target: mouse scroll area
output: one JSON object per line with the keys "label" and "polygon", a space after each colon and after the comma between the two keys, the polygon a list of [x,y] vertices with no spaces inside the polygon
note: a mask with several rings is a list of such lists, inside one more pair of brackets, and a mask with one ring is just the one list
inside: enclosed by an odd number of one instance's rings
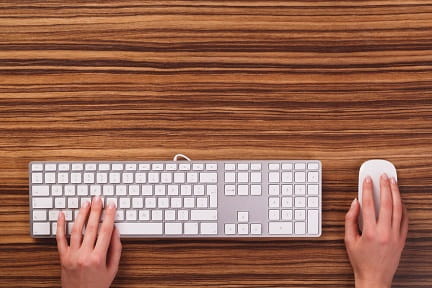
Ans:
{"label": "mouse scroll area", "polygon": [[[364,181],[367,176],[370,176],[373,184],[373,195],[375,207],[375,214],[377,218],[379,214],[380,200],[380,178],[382,174],[386,173],[389,178],[394,177],[397,181],[397,174],[395,166],[389,161],[381,159],[373,159],[367,161],[362,164],[359,171],[358,190],[358,199],[361,207],[362,207],[363,191],[363,187]],[[359,217],[359,225],[361,231],[362,229],[362,208]]]}

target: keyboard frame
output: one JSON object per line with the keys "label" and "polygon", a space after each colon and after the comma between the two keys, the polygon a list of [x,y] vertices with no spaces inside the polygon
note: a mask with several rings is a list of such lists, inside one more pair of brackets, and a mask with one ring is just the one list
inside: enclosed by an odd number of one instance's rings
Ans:
{"label": "keyboard frame", "polygon": [[[216,222],[218,223],[218,234],[212,235],[168,235],[164,234],[160,235],[144,235],[140,234],[130,235],[121,235],[122,239],[133,238],[140,238],[144,239],[153,238],[212,238],[210,239],[219,238],[319,238],[322,234],[322,162],[314,159],[302,160],[234,160],[226,159],[228,160],[193,160],[189,161],[183,160],[175,161],[171,160],[136,161],[41,161],[32,161],[28,163],[29,175],[29,203],[30,235],[34,238],[55,238],[55,235],[33,235],[33,219],[32,214],[33,210],[32,195],[32,173],[31,166],[36,163],[41,164],[57,164],[56,172],[58,172],[58,164],[66,163],[71,165],[75,163],[90,164],[155,164],[159,163],[164,164],[173,163],[178,164],[187,163],[191,164],[201,163],[203,164],[214,163],[218,164],[217,171],[212,171],[217,173],[218,180],[216,184],[218,186],[217,209],[218,218]],[[229,235],[225,234],[225,226],[228,215],[223,206],[224,201],[233,200],[233,197],[241,198],[235,201],[241,202],[249,197],[259,197],[265,200],[264,210],[260,208],[254,212],[259,212],[262,218],[267,220],[259,222],[263,225],[266,225],[268,231],[268,222],[271,222],[268,218],[268,199],[272,195],[265,195],[264,187],[268,187],[268,179],[269,163],[284,163],[282,162],[297,163],[306,163],[306,168],[308,162],[313,162],[318,164],[319,179],[317,183],[319,187],[317,196],[319,197],[318,208],[318,234],[314,235],[310,234],[299,235],[293,234],[287,235],[283,235],[263,233],[259,235],[248,234],[246,235],[239,234]],[[262,191],[261,196],[255,196],[249,195],[245,196],[226,196],[224,193],[224,185],[226,184],[224,180],[225,165],[225,164],[232,163],[238,164],[245,163],[261,163],[261,179]],[[287,220],[284,222],[292,222],[294,227],[294,203],[292,211],[293,211],[292,220]],[[85,197],[94,197],[89,194],[88,196],[75,196],[80,198]],[[131,221],[132,222],[152,222],[150,221],[138,221]],[[106,171],[108,173],[115,170],[110,169]],[[84,169],[76,172],[84,173]],[[161,221],[153,221],[165,223],[165,219]],[[260,223],[250,221],[247,223]],[[178,172],[178,169],[170,172]],[[294,190],[292,196],[294,202]],[[305,208],[307,215],[307,204]],[[170,198],[176,196],[166,196]],[[190,220],[185,222],[195,222]],[[251,172],[250,166],[248,172]],[[125,220],[120,222],[129,222]],[[47,185],[55,185],[56,183]],[[109,198],[109,196],[101,196]],[[281,220],[274,222],[282,222]],[[292,184],[296,183],[293,180]],[[250,185],[250,178],[248,183]],[[307,198],[307,191],[305,196]],[[305,221],[307,224],[307,217]],[[72,208],[68,209],[77,210]],[[158,172],[164,172],[165,170]]]}

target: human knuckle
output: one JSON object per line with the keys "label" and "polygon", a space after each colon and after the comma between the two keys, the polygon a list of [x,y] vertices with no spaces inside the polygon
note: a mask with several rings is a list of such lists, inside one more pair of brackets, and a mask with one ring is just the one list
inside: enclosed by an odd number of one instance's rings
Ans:
{"label": "human knuckle", "polygon": [[74,262],[69,259],[71,258],[66,257],[62,257],[61,262],[61,266],[66,269],[72,268],[74,266]]}
{"label": "human knuckle", "polygon": [[386,245],[390,243],[392,239],[391,235],[389,234],[391,233],[381,233],[378,238],[378,242],[383,245]]}
{"label": "human knuckle", "polygon": [[82,256],[78,258],[78,266],[83,267],[85,268],[90,266],[90,262],[88,257],[86,256]]}
{"label": "human knuckle", "polygon": [[352,218],[351,212],[350,214],[349,212],[345,214],[345,221],[351,220]]}
{"label": "human knuckle", "polygon": [[363,236],[365,239],[370,241],[375,239],[376,236],[374,232],[375,231],[367,230],[363,232]]}
{"label": "human knuckle", "polygon": [[100,234],[109,234],[111,232],[111,228],[105,225],[101,226],[100,230]]}
{"label": "human knuckle", "polygon": [[349,237],[346,235],[345,234],[344,241],[347,247],[348,246],[351,244],[351,240],[350,237]]}
{"label": "human knuckle", "polygon": [[88,223],[86,229],[88,231],[94,232],[97,228],[99,226],[93,223]]}
{"label": "human knuckle", "polygon": [[101,257],[97,254],[93,254],[90,258],[90,263],[95,266],[98,266],[102,265],[103,261],[102,257]]}

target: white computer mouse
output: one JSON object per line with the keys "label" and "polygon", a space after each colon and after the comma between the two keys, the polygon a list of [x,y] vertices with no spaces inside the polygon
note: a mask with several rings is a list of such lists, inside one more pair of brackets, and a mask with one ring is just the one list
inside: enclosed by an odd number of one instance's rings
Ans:
{"label": "white computer mouse", "polygon": [[[380,159],[373,159],[364,162],[361,166],[359,170],[358,193],[358,198],[361,208],[362,206],[362,200],[363,182],[366,177],[369,176],[371,177],[373,182],[374,198],[376,217],[378,218],[379,213],[380,201],[380,176],[385,172],[390,178],[393,177],[397,180],[397,174],[395,166],[390,162],[386,160]],[[362,230],[362,211],[360,211],[359,222],[359,226]]]}

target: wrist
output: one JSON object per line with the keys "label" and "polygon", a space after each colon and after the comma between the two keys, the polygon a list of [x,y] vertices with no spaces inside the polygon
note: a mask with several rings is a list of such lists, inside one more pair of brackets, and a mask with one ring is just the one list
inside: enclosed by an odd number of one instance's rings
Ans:
{"label": "wrist", "polygon": [[371,280],[366,279],[362,279],[355,277],[355,288],[391,288],[391,283],[386,283],[385,281]]}

